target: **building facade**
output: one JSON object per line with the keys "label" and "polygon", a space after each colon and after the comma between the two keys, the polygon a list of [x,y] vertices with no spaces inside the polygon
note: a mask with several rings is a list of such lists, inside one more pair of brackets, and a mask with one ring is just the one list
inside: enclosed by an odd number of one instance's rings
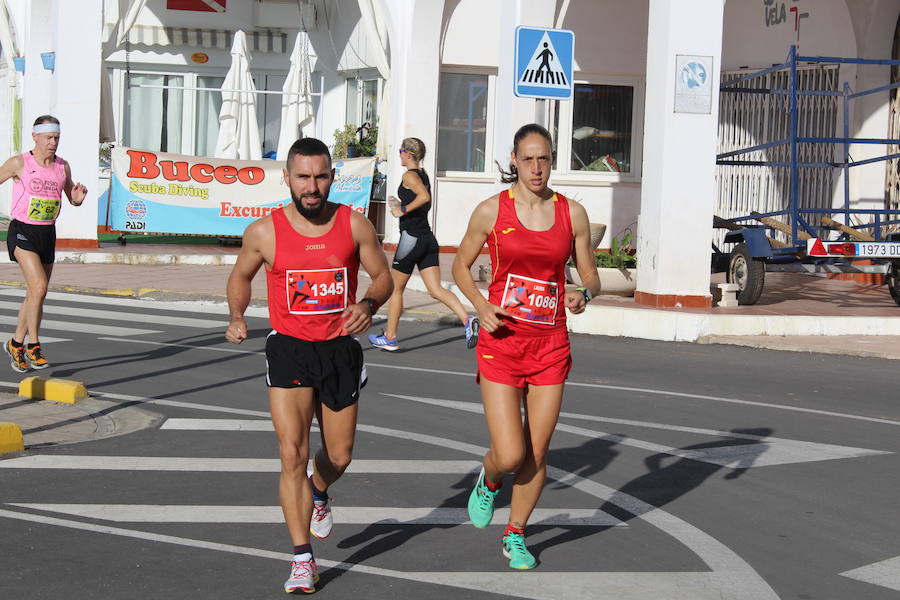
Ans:
{"label": "building facade", "polygon": [[[314,55],[314,120],[303,132],[333,144],[336,129],[376,124],[388,191],[393,194],[402,173],[396,151],[405,136],[422,138],[429,150],[424,166],[433,176],[432,224],[440,245],[450,250],[459,243],[474,205],[499,190],[497,163],[507,166],[514,131],[524,123],[538,121],[555,136],[557,157],[551,186],[584,205],[591,220],[607,224],[607,239],[629,231],[638,235],[638,302],[654,305],[709,305],[709,250],[714,239],[711,218],[785,206],[784,173],[762,167],[715,167],[715,153],[737,146],[751,146],[774,133],[771,116],[784,108],[720,94],[713,84],[708,112],[680,112],[677,96],[683,57],[699,57],[710,64],[713,82],[783,62],[792,44],[804,55],[886,59],[898,57],[896,37],[900,0],[580,0],[198,0],[194,11],[186,0],[146,0],[119,42],[132,1],[124,0],[5,0],[14,48],[3,48],[0,141],[7,154],[30,147],[29,125],[36,115],[52,112],[64,122],[61,153],[92,192],[86,211],[63,211],[59,237],[95,244],[103,171],[97,164],[99,130],[116,145],[209,156],[215,144],[221,85],[229,65],[232,33],[240,28],[249,35],[256,89],[280,92],[297,30],[307,30]],[[521,99],[513,95],[515,30],[519,25],[572,30],[575,34],[573,99],[565,101]],[[896,80],[889,66],[827,65],[801,68],[804,84],[814,89],[871,89]],[[896,163],[875,163],[854,169],[850,183],[851,203],[861,207],[896,207]],[[852,137],[883,138],[896,131],[895,94],[887,90],[855,101],[848,126]],[[825,207],[844,202],[841,174],[810,174],[803,203]],[[257,97],[262,154],[276,150],[281,98],[274,94]],[[825,135],[840,134],[841,116],[836,106],[824,101],[804,108],[811,127]],[[887,153],[885,146],[858,144],[849,150],[855,161]],[[397,242],[396,223],[389,219],[382,225],[385,243]],[[43,69],[40,53],[55,51],[56,70]],[[25,73],[16,74],[11,57],[25,57]]]}

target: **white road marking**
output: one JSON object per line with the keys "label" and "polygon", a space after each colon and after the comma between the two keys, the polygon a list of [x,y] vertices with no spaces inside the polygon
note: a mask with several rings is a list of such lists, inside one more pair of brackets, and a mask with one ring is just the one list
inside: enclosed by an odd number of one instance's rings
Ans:
{"label": "white road marking", "polygon": [[[84,323],[43,319],[41,322],[41,331],[46,330],[52,330],[85,333],[91,333],[101,335],[130,336],[160,333],[160,330],[151,330],[135,328],[102,325],[93,323]],[[0,315],[0,324],[7,325],[16,325],[18,321],[17,316]]]}
{"label": "white road marking", "polygon": [[[696,527],[663,510],[630,495],[549,465],[548,477],[629,512],[677,540],[704,562],[712,573],[566,573],[566,597],[577,600],[608,596],[626,600],[645,600],[649,598],[672,600],[697,600],[727,597],[731,600],[779,600],[774,591],[752,568],[728,547]],[[558,598],[559,573],[490,573],[478,574],[402,572],[378,570],[358,565],[333,565],[334,567],[405,579],[543,600]],[[94,530],[115,535],[124,535],[159,541],[240,553],[251,553],[257,550],[173,537],[113,528],[92,529],[100,526],[31,515],[0,510],[0,515],[76,528]],[[477,445],[437,436],[370,425],[359,424],[358,431],[421,443],[476,455],[479,459],[488,449]],[[65,457],[56,455],[47,457],[52,463]],[[0,461],[2,466],[21,459]],[[325,567],[329,561],[318,561]],[[202,409],[217,409],[202,405]]]}
{"label": "white road marking", "polygon": [[[146,299],[138,299],[57,292],[50,292],[46,295],[48,300],[99,305],[118,306],[161,311],[180,312],[185,312],[229,315],[229,309],[225,302],[194,301],[175,302]],[[0,296],[23,298],[25,294],[24,289],[17,287],[0,287]],[[245,312],[245,316],[268,318],[268,309],[264,307],[248,307]]]}
{"label": "white road marking", "polygon": [[[175,326],[206,328],[219,328],[224,331],[228,324],[224,321],[216,321],[205,319],[141,313],[130,313],[105,310],[91,309],[45,304],[43,310],[43,314],[65,315],[71,317],[78,317],[119,321],[125,321],[135,323],[150,323]],[[0,301],[0,309],[6,309],[18,311],[21,305],[15,302]]]}
{"label": "white road marking", "polygon": [[130,344],[141,344],[168,347],[173,347],[197,350],[205,350],[219,352],[245,354],[264,355],[265,351],[251,351],[234,348],[225,348],[206,346],[201,346],[193,344],[184,344],[160,342],[145,340],[140,340],[128,338],[112,337],[98,337],[98,339],[103,341],[122,342]]}
{"label": "white road marking", "polygon": [[[760,443],[729,445],[692,449],[675,448],[622,435],[609,433],[558,423],[556,430],[619,444],[723,466],[746,468],[828,460],[844,459],[887,454],[892,452],[802,441],[784,438],[758,436],[748,434],[639,421],[607,418],[561,412],[560,417],[588,420],[692,433],[712,436],[756,441]],[[468,402],[383,393],[382,395],[445,408],[483,414],[481,403]]]}
{"label": "white road marking", "polygon": [[[73,340],[66,338],[61,338],[45,336],[41,335],[40,340],[42,344],[48,343],[68,342]],[[0,342],[4,343],[8,338],[12,337],[13,333],[11,332],[0,332]]]}
{"label": "white road marking", "polygon": [[[28,509],[59,513],[86,518],[118,522],[145,523],[254,523],[277,524],[285,523],[281,506],[233,506],[108,504],[65,504],[11,503],[8,505]],[[438,508],[352,507],[333,505],[332,510],[336,523],[359,525],[461,525],[470,523],[466,508]],[[528,523],[533,525],[608,527],[627,525],[614,517],[598,510],[582,509],[536,508]],[[509,520],[509,508],[498,508],[495,512],[492,525],[504,526]]]}
{"label": "white road marking", "polygon": [[168,430],[207,431],[274,431],[274,426],[270,420],[254,419],[207,419],[185,418],[169,418],[162,424],[161,429]]}
{"label": "white road marking", "polygon": [[[277,473],[281,470],[279,458],[219,458],[185,457],[109,456],[77,455],[30,455],[0,461],[0,468],[15,469],[90,470],[219,472],[242,472]],[[355,459],[351,463],[347,473],[394,474],[466,474],[480,469],[480,462],[471,460],[377,460]]]}
{"label": "white road marking", "polygon": [[[742,573],[655,573],[651,572],[625,573],[568,572],[564,574],[566,598],[574,600],[592,600],[605,595],[622,600],[718,600],[724,597],[720,590],[734,591],[728,600],[779,600],[769,588],[751,587],[745,591],[739,585],[753,583],[742,581]],[[405,572],[316,558],[316,562],[322,568],[335,568],[361,574],[399,579],[537,600],[557,600],[560,595],[560,573],[552,572],[479,573],[475,572]],[[219,543],[44,516],[0,509],[1,517],[98,533],[271,559],[286,562],[292,559],[292,555],[267,550]],[[737,584],[731,583],[734,578],[738,579]]]}
{"label": "white road marking", "polygon": [[900,591],[900,557],[896,557],[840,573],[840,575],[859,581],[891,589],[896,591]]}
{"label": "white road marking", "polygon": [[[870,422],[895,426],[900,426],[900,420],[871,417],[860,415],[770,403],[743,400],[732,398],[687,393],[668,390],[631,387],[566,381],[566,386],[605,389],[679,398],[727,403],[761,408],[765,408]],[[475,372],[463,372],[367,362],[367,368],[380,368],[429,373],[444,374],[474,378]],[[147,344],[170,345],[198,350],[225,351],[222,348],[171,344],[148,341],[140,341]],[[240,353],[260,355],[265,352],[234,349],[228,349]],[[115,338],[116,341],[134,342],[135,340],[124,338]]]}

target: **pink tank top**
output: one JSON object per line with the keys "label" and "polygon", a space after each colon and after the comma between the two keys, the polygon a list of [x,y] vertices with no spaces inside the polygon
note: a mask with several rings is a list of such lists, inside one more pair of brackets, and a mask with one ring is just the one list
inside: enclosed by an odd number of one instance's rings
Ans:
{"label": "pink tank top", "polygon": [[60,211],[66,180],[65,161],[57,155],[51,167],[41,167],[31,152],[27,152],[22,155],[24,164],[22,174],[13,182],[13,192],[10,210],[10,217],[23,223],[38,225],[51,225],[55,223]]}

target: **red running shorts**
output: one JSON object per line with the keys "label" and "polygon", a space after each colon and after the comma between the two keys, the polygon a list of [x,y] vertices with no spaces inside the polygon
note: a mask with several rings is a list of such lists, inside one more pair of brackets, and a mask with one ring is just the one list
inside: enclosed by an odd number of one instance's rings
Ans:
{"label": "red running shorts", "polygon": [[490,381],[515,387],[523,387],[527,385],[556,385],[564,383],[572,366],[569,337],[567,331],[538,336],[522,335],[511,332],[506,328],[502,328],[503,334],[494,335],[482,330],[476,349],[478,371],[476,381],[483,377]]}

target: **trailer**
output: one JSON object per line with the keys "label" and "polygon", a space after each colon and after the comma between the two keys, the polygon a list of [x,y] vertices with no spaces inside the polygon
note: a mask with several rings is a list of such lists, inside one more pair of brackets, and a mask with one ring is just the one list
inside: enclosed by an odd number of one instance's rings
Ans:
{"label": "trailer", "polygon": [[[798,64],[843,64],[900,66],[900,61],[825,57],[799,56],[796,46],[792,46],[785,63],[725,81],[720,86],[721,94],[770,94],[785,98],[789,120],[788,135],[783,138],[718,154],[717,165],[788,168],[790,178],[787,209],[762,213],[755,212],[727,219],[714,216],[713,227],[727,230],[723,243],[734,245],[726,252],[713,243],[712,272],[726,272],[728,282],[738,284],[738,304],[749,305],[757,302],[764,288],[766,272],[794,272],[814,275],[832,273],[883,273],[891,297],[900,306],[900,232],[891,231],[900,221],[900,210],[851,208],[849,176],[853,167],[900,158],[900,152],[854,161],[849,152],[850,144],[900,145],[900,139],[850,138],[850,102],[861,97],[900,88],[900,82],[853,93],[846,82],[840,91],[818,90],[800,90],[798,84]],[[798,105],[799,96],[839,96],[842,103],[842,137],[801,137],[799,130]],[[800,208],[799,172],[801,168],[842,170],[843,178],[843,208]],[[801,161],[800,144],[829,144],[839,150],[840,160],[815,162]],[[789,73],[787,89],[764,87],[736,87],[741,83],[756,80],[770,73],[786,69]],[[782,146],[788,146],[788,160],[750,160],[744,155]],[[861,260],[871,264],[858,264]]]}

